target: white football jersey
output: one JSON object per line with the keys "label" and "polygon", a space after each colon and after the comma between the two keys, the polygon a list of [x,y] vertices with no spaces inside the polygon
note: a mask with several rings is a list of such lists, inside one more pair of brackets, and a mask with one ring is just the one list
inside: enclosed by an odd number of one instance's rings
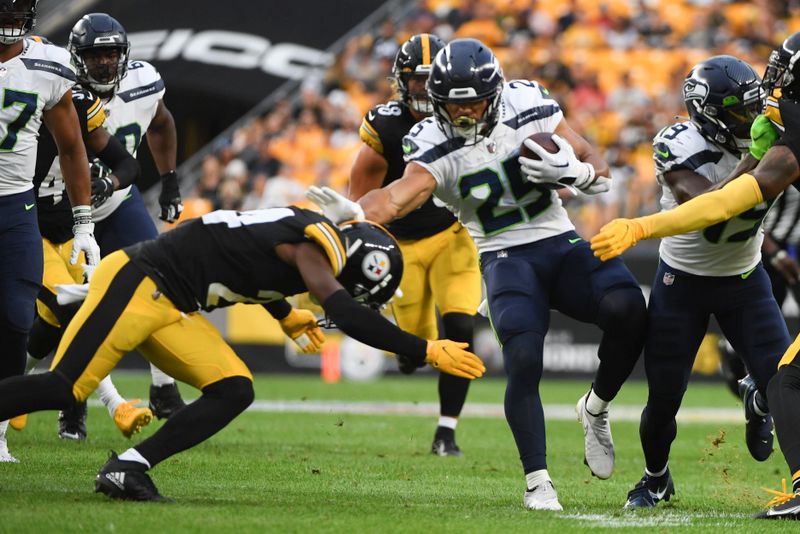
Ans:
{"label": "white football jersey", "polygon": [[[144,61],[130,61],[128,65],[128,70],[114,96],[105,104],[106,120],[103,126],[118,139],[135,158],[140,143],[156,113],[159,101],[165,96],[165,85],[158,71],[150,64]],[[93,219],[98,222],[109,216],[125,199],[129,195],[130,186],[116,192],[101,205],[93,210]]]}
{"label": "white football jersey", "polygon": [[22,53],[5,63],[0,63],[0,90],[2,94],[2,105],[0,109],[0,196],[12,195],[32,189],[35,169],[39,130],[41,126],[43,112],[55,106],[76,81],[75,74],[70,64],[70,55],[65,49],[31,39],[25,39]]}
{"label": "white football jersey", "polygon": [[518,161],[520,147],[524,139],[536,132],[553,132],[564,116],[559,105],[536,81],[514,80],[504,84],[497,124],[489,135],[474,145],[466,146],[463,139],[449,139],[441,130],[433,118],[427,118],[413,126],[403,141],[406,162],[414,162],[426,168],[438,182],[433,195],[452,212],[467,229],[480,252],[494,251],[533,242],[564,233],[574,228],[556,192],[528,182],[521,173]]}
{"label": "white football jersey", "polygon": [[[762,221],[768,210],[768,205],[764,203],[755,208],[729,220],[701,230],[662,239],[660,246],[660,256],[670,266],[694,275],[709,276],[732,276],[745,273],[757,266],[761,258],[761,246],[763,239]],[[663,211],[675,208],[678,204],[664,179],[666,173],[683,169],[692,171],[705,177],[712,183],[720,183],[731,173],[739,161],[739,157],[715,144],[702,135],[694,123],[686,121],[662,129],[654,138],[653,147],[657,178],[662,187],[661,206]]]}

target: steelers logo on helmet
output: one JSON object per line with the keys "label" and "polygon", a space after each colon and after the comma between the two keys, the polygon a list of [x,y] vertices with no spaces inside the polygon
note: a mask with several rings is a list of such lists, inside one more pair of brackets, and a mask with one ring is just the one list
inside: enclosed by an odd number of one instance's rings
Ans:
{"label": "steelers logo on helmet", "polygon": [[403,271],[402,254],[396,241],[385,229],[378,225],[367,221],[351,221],[341,225],[340,229],[344,238],[347,260],[338,280],[354,299],[373,308],[379,308],[391,299],[399,286]]}
{"label": "steelers logo on helmet", "polygon": [[379,281],[389,274],[391,263],[387,254],[380,250],[375,250],[367,253],[362,262],[362,269],[366,278],[373,281]]}

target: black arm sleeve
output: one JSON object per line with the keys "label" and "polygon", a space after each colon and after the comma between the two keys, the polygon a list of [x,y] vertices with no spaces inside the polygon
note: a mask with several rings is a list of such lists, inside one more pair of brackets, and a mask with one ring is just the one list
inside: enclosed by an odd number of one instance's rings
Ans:
{"label": "black arm sleeve", "polygon": [[279,300],[263,304],[262,305],[275,319],[279,321],[288,316],[292,309],[292,306],[284,299]]}
{"label": "black arm sleeve", "polygon": [[132,185],[139,177],[141,173],[141,169],[139,163],[132,155],[127,152],[117,138],[110,136],[109,141],[106,146],[97,156],[101,161],[111,169],[112,173],[119,181],[119,189]]}
{"label": "black arm sleeve", "polygon": [[344,333],[361,342],[376,348],[412,358],[417,365],[421,366],[424,362],[427,350],[427,341],[417,337],[402,330],[381,316],[376,312],[358,303],[344,290],[339,290],[329,297],[322,305],[327,315]]}

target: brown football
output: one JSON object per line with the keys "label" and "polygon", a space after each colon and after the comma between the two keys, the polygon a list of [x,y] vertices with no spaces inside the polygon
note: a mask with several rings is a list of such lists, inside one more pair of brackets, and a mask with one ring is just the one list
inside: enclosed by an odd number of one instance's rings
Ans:
{"label": "brown football", "polygon": [[[529,136],[528,138],[540,145],[549,153],[558,153],[559,148],[552,139],[552,134],[548,132],[538,132]],[[527,147],[523,141],[520,147],[519,155],[524,157],[536,160],[542,159],[534,152]]]}

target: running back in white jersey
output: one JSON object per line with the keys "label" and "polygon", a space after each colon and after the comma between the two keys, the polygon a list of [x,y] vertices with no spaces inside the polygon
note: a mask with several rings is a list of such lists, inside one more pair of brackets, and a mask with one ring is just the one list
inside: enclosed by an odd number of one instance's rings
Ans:
{"label": "running back in white jersey", "polygon": [[556,193],[527,181],[522,174],[517,160],[520,146],[525,138],[537,132],[553,132],[564,116],[560,107],[544,88],[535,81],[513,80],[504,84],[498,122],[488,137],[484,137],[476,145],[464,146],[464,139],[448,139],[432,118],[427,118],[413,126],[403,141],[406,162],[415,162],[431,172],[437,183],[434,196],[453,212],[467,229],[480,252],[494,251],[533,242],[564,233],[574,228]]}
{"label": "running back in white jersey", "polygon": [[[127,151],[135,157],[140,143],[156,113],[159,101],[165,96],[165,85],[158,71],[150,64],[144,61],[130,61],[128,65],[128,70],[113,98],[104,105],[107,117],[103,126],[124,145]],[[93,210],[93,220],[98,221],[105,219],[123,202],[130,192],[130,186],[116,192],[101,205]]]}
{"label": "running back in white jersey", "polygon": [[0,64],[0,90],[2,97],[0,108],[0,197],[24,192],[32,188],[36,161],[38,134],[42,121],[42,113],[56,105],[75,83],[75,74],[70,64],[70,54],[62,48],[30,39],[25,39],[22,53],[4,64]]}
{"label": "running back in white jersey", "polygon": [[[669,266],[692,274],[704,276],[730,276],[742,274],[754,268],[761,259],[760,251],[763,238],[762,221],[768,210],[768,205],[764,203],[751,210],[729,220],[702,230],[661,239],[660,255]],[[663,177],[666,173],[683,169],[695,172],[705,177],[712,183],[719,183],[729,175],[739,161],[739,157],[706,139],[693,122],[685,121],[662,129],[654,138],[653,147],[657,178],[662,187],[661,207],[663,211],[675,208],[678,204]]]}

